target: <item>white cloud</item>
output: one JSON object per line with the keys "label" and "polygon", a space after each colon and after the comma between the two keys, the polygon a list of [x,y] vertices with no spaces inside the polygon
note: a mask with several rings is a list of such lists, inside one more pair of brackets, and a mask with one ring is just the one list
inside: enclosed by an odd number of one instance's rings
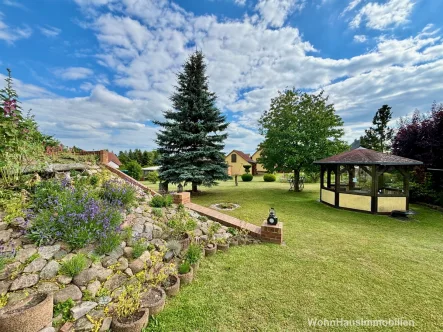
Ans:
{"label": "white cloud", "polygon": [[240,6],[244,6],[246,4],[246,0],[234,0],[234,3]]}
{"label": "white cloud", "polygon": [[283,26],[287,18],[292,12],[297,10],[301,11],[305,5],[305,1],[295,0],[259,0],[255,8],[259,12],[262,19],[264,23],[272,27],[279,27]]}
{"label": "white cloud", "polygon": [[41,33],[48,37],[54,37],[58,36],[61,32],[61,29],[47,25],[43,27],[39,27]]}
{"label": "white cloud", "polygon": [[343,11],[341,14],[342,15],[346,14],[346,13],[351,11],[355,8],[360,4],[362,0],[352,0],[348,5]]}
{"label": "white cloud", "polygon": [[59,69],[55,70],[55,74],[59,77],[65,80],[77,80],[87,78],[91,76],[92,76],[93,72],[91,69],[82,67],[68,67],[70,68]]}
{"label": "white cloud", "polygon": [[[38,122],[43,131],[62,139],[63,143],[70,146],[75,145],[88,149],[99,149],[105,147],[135,147],[133,146],[154,148],[152,139],[155,135],[156,129],[145,125],[145,122],[162,118],[160,113],[151,111],[147,101],[127,98],[109,90],[103,86],[98,85],[93,88],[89,96],[77,98],[36,98],[22,102],[24,109],[32,108]],[[134,143],[135,136],[139,141]]]}
{"label": "white cloud", "polygon": [[[351,140],[361,134],[377,109],[385,102],[392,106],[395,116],[405,115],[417,107],[426,109],[433,100],[443,101],[438,87],[439,77],[443,77],[443,44],[438,30],[428,24],[418,35],[407,38],[379,37],[373,50],[350,58],[334,59],[321,57],[315,48],[301,36],[298,29],[285,24],[288,15],[303,2],[289,1],[262,1],[261,4],[283,5],[284,10],[276,15],[272,12],[262,13],[259,7],[256,14],[237,20],[221,20],[212,15],[196,16],[167,1],[103,0],[76,0],[88,9],[103,6],[100,12],[95,12],[87,26],[94,32],[99,43],[99,50],[95,57],[113,75],[108,77],[99,77],[86,68],[87,72],[70,68],[58,72],[61,78],[63,73],[72,79],[88,78],[79,87],[90,95],[80,98],[46,98],[34,99],[27,102],[36,111],[38,120],[49,133],[54,134],[69,145],[81,145],[87,148],[153,147],[156,129],[145,125],[150,119],[160,119],[163,111],[171,107],[169,97],[176,82],[176,74],[189,54],[197,48],[202,50],[206,57],[210,88],[218,95],[218,106],[234,117],[228,131],[230,135],[225,150],[236,148],[252,153],[262,137],[256,131],[258,119],[278,91],[286,88],[325,89],[346,123],[346,139]],[[104,88],[108,83],[117,85],[125,90],[124,96]],[[355,41],[362,41],[364,35],[355,35]],[[363,21],[370,24],[366,14]]]}
{"label": "white cloud", "polygon": [[[13,85],[17,92],[20,98],[30,98],[47,97],[54,96],[54,94],[50,92],[45,89],[35,85],[25,83],[20,80],[15,78],[14,76],[14,72],[12,72],[13,79]],[[2,86],[3,88],[3,83],[6,78],[6,76],[2,74],[0,74],[0,82],[2,82]]]}
{"label": "white cloud", "polygon": [[360,26],[362,22],[365,22],[366,27],[377,30],[381,30],[407,23],[415,3],[411,0],[388,0],[387,2],[382,4],[375,2],[370,2],[363,6],[354,18],[350,23],[350,27],[356,28]]}
{"label": "white cloud", "polygon": [[367,37],[364,35],[354,35],[354,41],[358,43],[363,43],[367,41]]}
{"label": "white cloud", "polygon": [[32,33],[32,29],[27,26],[12,28],[9,27],[3,20],[4,16],[2,12],[0,12],[0,40],[4,40],[8,43],[12,43],[17,40],[21,39],[25,39],[30,37]]}
{"label": "white cloud", "polygon": [[18,2],[19,1],[7,0],[3,0],[3,4],[7,6],[14,7],[25,10],[28,10],[28,8],[24,5]]}

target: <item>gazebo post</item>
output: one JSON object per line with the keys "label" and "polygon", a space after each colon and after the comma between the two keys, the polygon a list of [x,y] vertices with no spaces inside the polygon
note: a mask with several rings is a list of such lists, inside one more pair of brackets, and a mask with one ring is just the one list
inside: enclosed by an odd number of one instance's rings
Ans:
{"label": "gazebo post", "polygon": [[354,181],[353,183],[353,179],[355,176],[355,167],[354,165],[350,165],[348,169],[348,175],[349,179],[348,184],[349,190],[353,190],[355,186]]}
{"label": "gazebo post", "polygon": [[340,164],[337,164],[335,171],[335,206],[338,207],[339,207],[339,197],[340,179]]}
{"label": "gazebo post", "polygon": [[328,190],[331,186],[331,169],[329,165],[327,167],[327,184]]}
{"label": "gazebo post", "polygon": [[377,165],[372,165],[371,175],[372,179],[371,194],[371,212],[373,213],[377,213],[378,207],[378,180],[377,169]]}

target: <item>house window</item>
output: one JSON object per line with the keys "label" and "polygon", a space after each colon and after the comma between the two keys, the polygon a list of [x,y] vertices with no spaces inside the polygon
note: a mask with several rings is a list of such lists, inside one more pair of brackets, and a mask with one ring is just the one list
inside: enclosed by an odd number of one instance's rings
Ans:
{"label": "house window", "polygon": [[231,161],[232,163],[236,163],[237,157],[237,155],[236,154],[232,154],[231,157]]}

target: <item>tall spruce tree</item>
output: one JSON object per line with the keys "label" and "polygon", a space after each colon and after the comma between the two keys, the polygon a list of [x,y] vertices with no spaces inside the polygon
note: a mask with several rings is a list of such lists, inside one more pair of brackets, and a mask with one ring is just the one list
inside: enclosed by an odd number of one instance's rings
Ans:
{"label": "tall spruce tree", "polygon": [[163,183],[182,183],[187,184],[192,182],[192,191],[196,193],[199,185],[209,186],[217,184],[216,180],[228,180],[227,165],[222,151],[227,134],[223,133],[229,125],[215,104],[216,100],[216,95],[208,89],[208,77],[204,75],[206,67],[202,52],[197,51],[188,58],[183,67],[183,71],[177,75],[178,81],[176,89],[171,98],[173,109],[164,112],[165,122],[158,121],[154,122],[164,128],[157,135],[158,152],[162,155],[159,160],[160,168],[159,176]]}
{"label": "tall spruce tree", "polygon": [[361,146],[381,152],[385,152],[389,151],[391,147],[391,143],[393,136],[393,129],[388,126],[388,122],[391,120],[392,116],[391,108],[387,105],[383,105],[376,113],[374,117],[372,122],[373,126],[366,130],[365,131],[365,136],[360,137]]}

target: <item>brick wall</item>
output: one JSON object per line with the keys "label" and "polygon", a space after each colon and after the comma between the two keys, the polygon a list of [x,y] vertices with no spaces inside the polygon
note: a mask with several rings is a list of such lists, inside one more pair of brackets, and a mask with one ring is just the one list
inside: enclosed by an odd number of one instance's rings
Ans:
{"label": "brick wall", "polygon": [[180,193],[177,193],[173,194],[173,199],[175,204],[186,204],[191,202],[190,192],[184,192]]}
{"label": "brick wall", "polygon": [[262,223],[261,230],[261,238],[263,241],[275,243],[282,244],[283,240],[283,223],[280,222],[276,225],[268,225],[266,220]]}

